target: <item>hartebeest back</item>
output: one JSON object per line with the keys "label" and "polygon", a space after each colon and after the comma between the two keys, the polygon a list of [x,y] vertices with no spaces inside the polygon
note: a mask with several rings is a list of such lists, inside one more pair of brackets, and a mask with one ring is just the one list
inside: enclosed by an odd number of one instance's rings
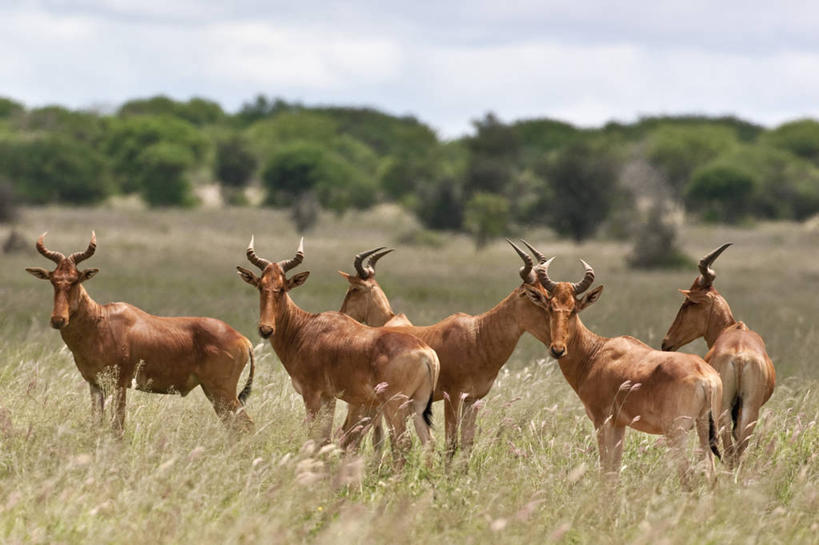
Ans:
{"label": "hartebeest back", "polygon": [[[606,472],[619,472],[626,426],[651,434],[663,434],[678,451],[682,449],[686,432],[695,425],[699,436],[701,449],[705,456],[710,457],[709,447],[717,454],[714,418],[720,414],[722,389],[718,374],[699,357],[686,354],[671,354],[652,349],[635,338],[627,336],[608,338],[598,336],[584,326],[577,314],[598,300],[602,290],[600,286],[582,296],[594,281],[594,270],[584,262],[585,278],[577,283],[551,281],[547,271],[553,259],[546,260],[539,254],[540,263],[536,271],[545,292],[529,292],[535,302],[548,312],[551,339],[550,352],[557,359],[563,375],[580,398],[596,430],[602,469]],[[680,461],[684,474],[688,463],[681,453]]]}
{"label": "hartebeest back", "polygon": [[[250,392],[255,368],[251,342],[222,321],[211,318],[187,317],[156,317],[126,303],[96,304],[81,284],[96,275],[99,269],[78,270],[77,265],[95,254],[96,240],[93,232],[87,250],[66,256],[43,246],[45,233],[37,239],[36,248],[41,254],[58,264],[54,272],[39,268],[26,268],[28,272],[38,278],[49,280],[54,288],[54,304],[50,325],[58,329],[84,379],[89,383],[92,401],[92,413],[103,414],[104,398],[99,381],[101,373],[112,372],[116,385],[116,407],[115,428],[122,432],[125,417],[126,389],[130,387],[153,393],[178,393],[184,396],[200,385],[222,420],[228,424],[235,423],[248,430],[252,429],[252,419],[244,412],[243,404]],[[236,389],[240,375],[249,358],[250,373],[245,387],[237,398]]]}
{"label": "hartebeest back", "polygon": [[728,464],[734,467],[746,448],[758,418],[761,406],[771,397],[775,384],[775,370],[762,338],[743,323],[736,321],[726,300],[712,285],[717,275],[711,267],[717,257],[728,247],[730,243],[713,250],[699,261],[700,273],[689,290],[680,290],[685,298],[662,343],[662,350],[673,351],[700,337],[704,337],[709,350],[704,359],[719,372],[723,385],[723,413],[720,420],[721,434]]}
{"label": "hartebeest back", "polygon": [[[480,315],[454,314],[431,326],[414,326],[388,327],[392,330],[409,333],[421,339],[435,350],[440,360],[441,370],[434,400],[445,400],[444,407],[447,449],[451,455],[458,445],[458,433],[460,427],[461,444],[468,449],[473,444],[476,425],[476,402],[488,394],[500,370],[509,358],[523,333],[528,332],[548,346],[548,318],[544,310],[532,303],[527,295],[528,291],[541,289],[532,271],[534,265],[531,257],[509,241],[524,263],[519,272],[523,283],[493,308]],[[370,298],[369,302],[359,303],[359,308],[365,308],[375,315],[386,316],[385,307],[380,301],[387,300],[373,276],[368,274],[367,289],[348,293],[347,298]],[[372,312],[373,308],[381,308],[381,312]]]}
{"label": "hartebeest back", "polygon": [[432,396],[439,373],[439,362],[434,350],[413,336],[384,329],[367,327],[338,312],[309,313],[296,306],[288,293],[305,282],[310,272],[303,272],[287,278],[286,273],[301,263],[305,257],[301,243],[294,259],[274,263],[256,256],[252,238],[246,252],[249,261],[263,271],[260,277],[242,267],[236,267],[243,280],[257,288],[260,294],[259,333],[270,342],[291,378],[294,388],[303,397],[309,421],[314,420],[322,411],[325,419],[319,429],[322,439],[329,440],[336,397],[375,417],[381,412],[387,420],[391,433],[393,449],[400,455],[405,449],[409,438],[404,434],[406,418],[414,413],[415,428],[423,444],[429,440]]}

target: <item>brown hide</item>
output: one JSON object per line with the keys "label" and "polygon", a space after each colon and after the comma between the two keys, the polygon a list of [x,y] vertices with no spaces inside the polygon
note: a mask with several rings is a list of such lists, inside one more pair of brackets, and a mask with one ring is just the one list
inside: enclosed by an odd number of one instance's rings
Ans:
{"label": "brown hide", "polygon": [[701,272],[689,290],[680,290],[685,298],[662,343],[663,350],[674,351],[700,337],[704,337],[709,349],[704,359],[720,374],[723,385],[723,413],[720,419],[721,434],[727,462],[732,466],[738,464],[742,454],[747,446],[758,418],[761,406],[771,397],[775,386],[775,370],[762,338],[743,323],[736,321],[726,300],[712,285],[717,274],[709,267],[713,260],[729,245],[724,245],[701,259]]}
{"label": "brown hide", "polygon": [[681,469],[686,472],[687,463],[679,453],[687,430],[696,426],[703,455],[710,457],[709,445],[716,453],[713,421],[721,411],[722,388],[718,374],[699,357],[686,354],[673,354],[655,350],[634,338],[626,336],[611,338],[600,337],[586,328],[577,313],[598,300],[602,285],[581,298],[576,283],[554,282],[548,279],[548,267],[538,269],[539,277],[548,294],[539,302],[549,313],[552,339],[550,349],[558,359],[562,373],[581,400],[597,431],[601,465],[604,471],[619,472],[625,426],[648,433],[665,435],[680,457]]}
{"label": "brown hide", "polygon": [[[400,455],[406,447],[405,419],[413,413],[416,430],[424,444],[429,440],[428,407],[439,370],[438,358],[433,350],[416,338],[408,335],[365,326],[338,312],[309,313],[296,306],[287,292],[303,283],[309,273],[301,273],[289,279],[285,276],[286,269],[279,263],[261,262],[264,267],[260,278],[239,266],[239,273],[245,281],[257,287],[260,293],[260,334],[269,338],[272,346],[291,378],[294,388],[303,397],[309,421],[315,420],[323,409],[324,418],[319,429],[321,439],[329,441],[335,400],[340,399],[360,409],[357,415],[371,419],[383,412],[393,436],[393,446]],[[357,441],[357,437],[346,437],[344,443]],[[247,254],[255,256],[251,244]],[[353,430],[344,430],[355,435]]]}
{"label": "brown hide", "polygon": [[[252,346],[248,340],[222,321],[210,318],[178,317],[169,318],[153,316],[127,303],[96,304],[80,283],[94,275],[87,271],[79,272],[73,259],[47,251],[43,254],[59,263],[53,273],[37,268],[28,269],[31,274],[51,281],[55,291],[55,303],[51,321],[72,353],[79,371],[90,386],[92,397],[92,408],[95,413],[102,409],[104,400],[100,385],[101,374],[110,374],[117,388],[117,406],[115,427],[122,431],[125,414],[125,389],[131,387],[154,393],[178,393],[184,396],[200,384],[220,417],[228,424],[236,418],[244,429],[252,429],[252,421],[244,411],[242,403],[249,393],[254,373]],[[249,357],[251,364],[250,376],[243,391],[237,399],[237,383]],[[43,234],[38,241],[38,250],[43,249]],[[93,234],[91,247],[96,247]]]}

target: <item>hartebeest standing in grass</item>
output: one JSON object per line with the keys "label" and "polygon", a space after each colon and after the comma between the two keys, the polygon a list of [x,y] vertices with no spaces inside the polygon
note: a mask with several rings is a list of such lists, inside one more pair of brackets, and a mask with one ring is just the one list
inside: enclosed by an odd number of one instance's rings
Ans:
{"label": "hartebeest standing in grass", "polygon": [[[541,290],[534,275],[532,258],[509,241],[524,263],[519,272],[523,283],[487,312],[476,316],[460,313],[452,315],[431,326],[415,326],[389,327],[388,329],[412,334],[425,342],[435,350],[440,360],[441,370],[434,396],[435,401],[444,400],[445,427],[448,454],[453,455],[458,445],[458,433],[460,427],[460,444],[468,450],[473,444],[476,426],[476,402],[488,394],[502,366],[506,363],[524,332],[528,332],[545,344],[549,344],[548,317],[544,310],[532,302],[530,292]],[[362,297],[370,297],[370,302],[365,305],[356,302],[359,308],[368,308],[372,316],[387,316],[392,313],[386,298],[371,274],[367,280],[368,290],[356,290],[353,286],[349,288],[342,311],[348,311],[350,301]],[[357,411],[348,416],[345,425],[350,425],[356,421]],[[382,306],[379,312],[372,311],[373,306]]]}
{"label": "hartebeest standing in grass", "polygon": [[[87,250],[66,256],[43,246],[45,233],[37,239],[36,248],[41,254],[58,264],[54,272],[39,268],[26,268],[28,272],[38,278],[50,281],[54,289],[54,306],[50,321],[73,354],[75,362],[84,379],[89,383],[93,417],[102,417],[105,401],[100,382],[102,375],[110,373],[116,385],[114,428],[121,433],[124,425],[126,402],[126,389],[130,387],[153,393],[177,393],[184,396],[200,385],[224,423],[250,431],[254,424],[245,412],[243,404],[250,392],[255,369],[255,362],[250,341],[222,321],[211,318],[189,317],[159,317],[151,315],[128,303],[97,304],[81,284],[96,275],[99,269],[79,270],[77,266],[95,253],[96,239],[93,232]],[[237,397],[236,390],[240,375],[249,359],[250,373],[244,388]]]}
{"label": "hartebeest standing in grass", "polygon": [[257,288],[260,294],[260,315],[258,326],[260,336],[267,338],[290,376],[293,386],[303,399],[309,421],[314,421],[321,413],[324,419],[318,430],[323,441],[330,439],[336,397],[377,417],[379,412],[386,418],[390,430],[393,449],[400,457],[406,449],[409,438],[405,433],[406,419],[412,415],[417,433],[423,445],[429,441],[432,396],[439,373],[439,362],[434,350],[413,336],[384,329],[365,326],[338,312],[308,313],[296,305],[288,293],[305,282],[310,272],[303,272],[287,278],[286,273],[300,264],[305,258],[301,242],[294,259],[272,262],[256,256],[252,238],[246,252],[248,260],[262,271],[261,277],[242,267],[236,267],[243,280]]}
{"label": "hartebeest standing in grass", "polygon": [[722,386],[718,373],[699,357],[687,354],[668,353],[653,349],[633,337],[625,336],[606,338],[596,335],[583,325],[577,314],[599,299],[603,287],[599,286],[582,297],[591,285],[595,276],[592,267],[584,262],[585,274],[581,283],[555,282],[549,278],[548,268],[553,259],[545,260],[543,254],[535,253],[540,262],[536,270],[545,292],[531,292],[541,307],[548,311],[551,342],[548,349],[558,362],[564,376],[580,398],[596,430],[601,466],[604,472],[619,472],[626,426],[648,433],[664,435],[679,457],[683,479],[688,471],[684,449],[686,432],[696,426],[703,455],[708,458],[713,472],[713,462],[709,448],[718,455],[715,420],[721,412]]}
{"label": "hartebeest standing in grass", "polygon": [[689,290],[680,290],[685,299],[662,343],[662,350],[673,351],[700,337],[704,337],[709,350],[704,359],[719,372],[723,385],[723,413],[720,420],[721,433],[727,462],[731,468],[737,464],[748,443],[758,418],[761,406],[771,397],[775,384],[775,370],[761,337],[742,322],[736,321],[727,302],[712,285],[717,275],[711,267],[715,260],[731,243],[727,243],[702,258],[699,263],[700,273]]}

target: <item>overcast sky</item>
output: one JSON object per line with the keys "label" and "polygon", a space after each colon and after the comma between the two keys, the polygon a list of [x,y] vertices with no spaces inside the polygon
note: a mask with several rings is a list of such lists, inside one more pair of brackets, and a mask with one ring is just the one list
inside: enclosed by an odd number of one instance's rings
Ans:
{"label": "overcast sky", "polygon": [[681,2],[486,1],[482,2],[362,2],[140,0],[0,0],[0,93],[33,106],[58,103],[73,107],[113,107],[130,98],[165,94],[178,99],[200,96],[216,100],[231,112],[258,93],[311,104],[369,105],[395,114],[413,114],[448,138],[470,131],[470,121],[492,110],[505,120],[548,116],[591,127],[613,119],[629,122],[644,114],[683,113],[733,114],[768,125],[803,116],[819,117],[819,5],[809,2],[720,2],[692,0]]}

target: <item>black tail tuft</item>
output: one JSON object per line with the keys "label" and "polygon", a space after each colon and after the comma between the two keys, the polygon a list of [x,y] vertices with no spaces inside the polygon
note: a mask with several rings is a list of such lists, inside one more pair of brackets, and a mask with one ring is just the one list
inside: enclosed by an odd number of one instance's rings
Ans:
{"label": "black tail tuft", "polygon": [[718,448],[718,443],[716,435],[716,428],[713,416],[709,410],[709,443],[711,450],[718,459],[721,459],[721,455]]}
{"label": "black tail tuft", "polygon": [[431,394],[427,404],[422,414],[423,418],[425,422],[429,427],[433,427],[432,420],[432,412],[433,394]]}
{"label": "black tail tuft", "polygon": [[250,362],[250,370],[249,374],[248,379],[244,387],[238,395],[238,399],[243,406],[247,398],[251,392],[253,380],[255,372],[255,359],[252,346],[248,350]]}
{"label": "black tail tuft", "polygon": [[733,430],[735,430],[738,422],[739,413],[742,406],[742,397],[737,397],[734,401],[731,411],[731,415],[733,423]]}

